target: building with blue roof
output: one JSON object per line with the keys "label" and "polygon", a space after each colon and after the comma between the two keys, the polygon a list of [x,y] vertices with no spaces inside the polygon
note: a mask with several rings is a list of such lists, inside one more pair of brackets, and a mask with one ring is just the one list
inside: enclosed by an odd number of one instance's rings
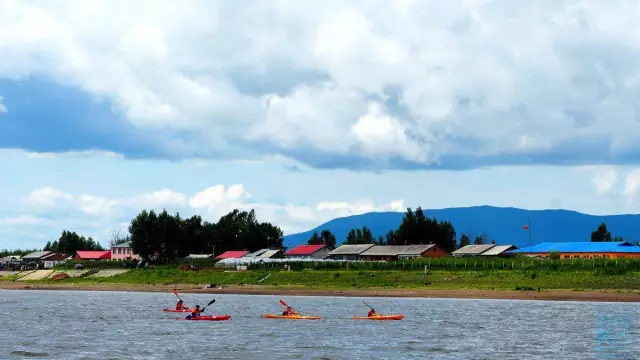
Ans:
{"label": "building with blue roof", "polygon": [[640,246],[636,246],[628,242],[551,242],[549,243],[542,243],[531,246],[518,249],[508,252],[511,254],[522,254],[528,256],[535,256],[548,257],[550,253],[555,252],[559,253],[561,259],[585,258],[587,259],[602,258],[612,259],[634,257],[640,258]]}

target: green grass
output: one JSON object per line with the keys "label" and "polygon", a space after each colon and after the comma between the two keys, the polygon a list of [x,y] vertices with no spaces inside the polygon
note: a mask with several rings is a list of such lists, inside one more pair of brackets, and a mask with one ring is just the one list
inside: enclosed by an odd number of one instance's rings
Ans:
{"label": "green grass", "polygon": [[[176,284],[202,284],[213,283],[224,285],[256,284],[283,287],[298,287],[328,289],[369,288],[411,288],[513,290],[576,289],[584,290],[603,289],[640,289],[640,272],[624,272],[619,274],[615,271],[608,272],[598,268],[590,270],[545,270],[541,271],[519,270],[430,270],[426,276],[422,271],[394,270],[320,270],[309,269],[288,272],[272,269],[272,276],[262,283],[258,281],[268,275],[270,270],[230,271],[178,271],[175,266],[158,266],[155,271],[136,269],[120,275],[104,278],[68,279],[54,283],[104,283],[169,285]],[[53,280],[43,280],[45,284]]]}

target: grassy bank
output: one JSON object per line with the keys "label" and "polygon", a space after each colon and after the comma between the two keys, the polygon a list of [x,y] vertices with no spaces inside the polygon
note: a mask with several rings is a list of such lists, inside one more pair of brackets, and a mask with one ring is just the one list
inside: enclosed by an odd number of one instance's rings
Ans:
{"label": "grassy bank", "polygon": [[[383,270],[351,269],[347,270],[323,269],[306,269],[298,271],[285,271],[270,269],[243,271],[187,271],[179,270],[174,266],[159,266],[154,270],[135,269],[117,276],[102,278],[68,279],[54,283],[97,283],[167,285],[178,284],[204,284],[213,283],[221,285],[266,285],[274,287],[300,287],[320,289],[406,288],[459,289],[514,290],[548,290],[561,289],[584,290],[633,290],[640,289],[640,272],[630,271],[613,271],[600,268],[590,269],[577,269],[499,270],[495,269],[477,270],[430,270],[426,276],[422,270]],[[259,281],[269,274],[273,274],[262,282]],[[53,282],[46,280],[39,283]]]}

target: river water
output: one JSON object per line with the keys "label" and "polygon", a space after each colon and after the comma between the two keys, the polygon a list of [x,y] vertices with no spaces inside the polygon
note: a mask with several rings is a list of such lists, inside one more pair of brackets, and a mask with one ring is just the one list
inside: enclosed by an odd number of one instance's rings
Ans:
{"label": "river water", "polygon": [[[232,314],[231,320],[225,322],[191,321],[177,321],[182,314],[163,313],[160,309],[174,306],[176,298],[172,293],[68,292],[60,291],[0,291],[0,322],[2,329],[0,340],[0,359],[265,359],[616,359],[640,359],[640,346],[638,316],[640,304],[618,303],[554,302],[483,300],[298,297],[282,298],[300,312],[324,317],[319,321],[298,321],[262,319],[263,313],[281,313],[280,297],[268,296],[217,295],[215,303],[206,311],[215,314]],[[350,321],[352,315],[365,315],[368,309],[362,304],[363,299],[382,313],[405,313],[405,321]],[[186,305],[205,305],[215,296],[183,294]]]}

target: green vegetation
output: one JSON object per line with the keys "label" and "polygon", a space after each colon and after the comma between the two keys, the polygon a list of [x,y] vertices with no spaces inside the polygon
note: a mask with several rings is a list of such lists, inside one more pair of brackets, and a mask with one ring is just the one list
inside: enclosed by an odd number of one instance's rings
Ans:
{"label": "green vegetation", "polygon": [[79,250],[104,250],[104,248],[97,242],[90,237],[86,238],[74,232],[64,230],[58,240],[57,240],[52,243],[48,241],[43,250],[67,254],[73,254]]}
{"label": "green vegetation", "polygon": [[[71,279],[55,282],[88,283],[155,284],[163,285],[182,284],[204,284],[213,283],[223,285],[258,285],[331,289],[368,288],[410,288],[455,289],[517,290],[536,291],[547,289],[638,289],[640,284],[640,272],[633,272],[617,275],[606,274],[598,270],[576,270],[570,271],[556,270],[539,271],[519,270],[485,270],[481,271],[465,270],[431,270],[425,275],[423,271],[383,270],[318,270],[308,269],[300,271],[261,270],[253,271],[191,271],[179,270],[173,266],[159,266],[154,270],[135,269],[113,277],[99,278]],[[259,282],[269,274],[273,274],[263,282]]]}

